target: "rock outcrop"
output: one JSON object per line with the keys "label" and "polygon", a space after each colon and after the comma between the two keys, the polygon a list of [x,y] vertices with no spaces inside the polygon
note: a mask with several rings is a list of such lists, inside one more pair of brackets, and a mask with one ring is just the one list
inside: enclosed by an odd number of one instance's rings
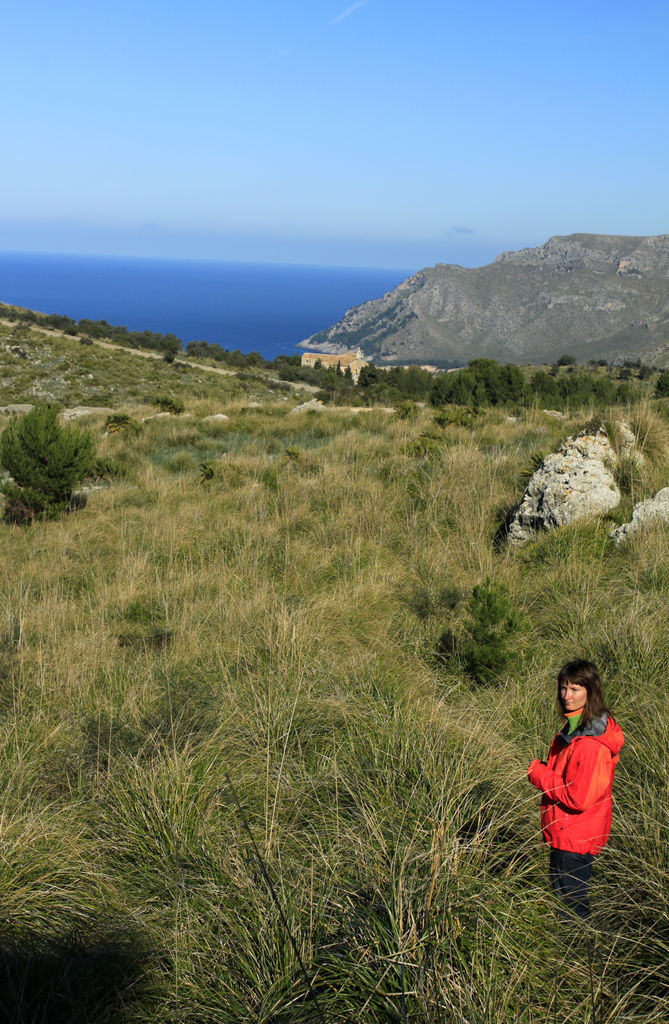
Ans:
{"label": "rock outcrop", "polygon": [[643,465],[645,458],[643,452],[639,450],[634,432],[626,421],[620,419],[615,425],[617,430],[618,438],[618,445],[621,458],[630,460],[634,462],[639,466]]}
{"label": "rock outcrop", "polygon": [[621,496],[611,469],[616,461],[616,456],[605,431],[601,428],[593,432],[588,430],[567,439],[558,451],[547,456],[532,476],[511,521],[508,532],[508,542],[517,545],[522,544],[534,537],[537,531],[555,528],[591,515],[605,513],[618,505]]}
{"label": "rock outcrop", "polygon": [[115,410],[109,407],[78,406],[63,410],[61,414],[62,419],[67,420],[71,420],[90,415],[112,415]]}
{"label": "rock outcrop", "polygon": [[669,523],[669,487],[664,487],[655,496],[638,503],[634,508],[631,521],[612,530],[611,536],[618,544],[625,541],[648,525],[663,522]]}
{"label": "rock outcrop", "polygon": [[21,415],[29,413],[35,407],[31,404],[11,404],[6,406],[0,407],[0,413],[4,415]]}
{"label": "rock outcrop", "polygon": [[323,401],[315,398],[299,405],[290,410],[290,414],[308,411],[324,411]]}

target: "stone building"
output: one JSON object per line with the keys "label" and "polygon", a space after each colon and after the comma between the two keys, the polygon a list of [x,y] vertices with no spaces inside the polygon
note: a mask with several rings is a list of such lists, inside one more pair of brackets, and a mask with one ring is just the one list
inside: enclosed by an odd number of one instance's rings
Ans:
{"label": "stone building", "polygon": [[369,364],[368,363],[359,347],[357,351],[337,354],[314,353],[306,352],[301,355],[301,366],[315,367],[318,362],[324,367],[336,369],[339,364],[343,374],[349,367],[353,381],[357,384],[361,368]]}

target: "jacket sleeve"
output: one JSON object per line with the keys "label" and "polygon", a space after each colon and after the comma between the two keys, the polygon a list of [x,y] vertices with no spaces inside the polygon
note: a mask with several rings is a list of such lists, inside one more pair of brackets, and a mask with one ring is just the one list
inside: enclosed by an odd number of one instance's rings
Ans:
{"label": "jacket sleeve", "polygon": [[569,811],[582,811],[595,803],[604,796],[611,782],[611,756],[609,750],[597,741],[590,741],[587,737],[574,741],[575,747],[566,765],[563,775],[558,774],[536,759],[528,768],[528,779],[551,800],[556,801]]}

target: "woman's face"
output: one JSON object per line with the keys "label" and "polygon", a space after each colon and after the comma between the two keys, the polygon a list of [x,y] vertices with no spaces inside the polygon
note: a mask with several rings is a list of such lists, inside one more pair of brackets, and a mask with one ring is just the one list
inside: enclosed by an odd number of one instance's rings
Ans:
{"label": "woman's face", "polygon": [[583,709],[587,701],[587,691],[586,687],[575,684],[568,680],[560,685],[560,693],[562,704],[566,712],[572,712]]}

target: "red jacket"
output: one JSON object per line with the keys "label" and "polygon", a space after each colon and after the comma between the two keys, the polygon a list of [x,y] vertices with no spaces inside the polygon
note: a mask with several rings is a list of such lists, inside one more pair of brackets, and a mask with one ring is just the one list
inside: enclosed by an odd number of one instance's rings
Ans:
{"label": "red jacket", "polygon": [[550,748],[547,765],[535,759],[528,768],[528,778],[542,792],[541,807],[541,824],[544,841],[554,848],[582,854],[587,853],[597,854],[605,846],[610,832],[612,812],[612,786],[615,769],[624,740],[622,731],[616,722],[604,714],[586,726],[575,730],[570,736],[566,734],[567,727],[556,736]]}

